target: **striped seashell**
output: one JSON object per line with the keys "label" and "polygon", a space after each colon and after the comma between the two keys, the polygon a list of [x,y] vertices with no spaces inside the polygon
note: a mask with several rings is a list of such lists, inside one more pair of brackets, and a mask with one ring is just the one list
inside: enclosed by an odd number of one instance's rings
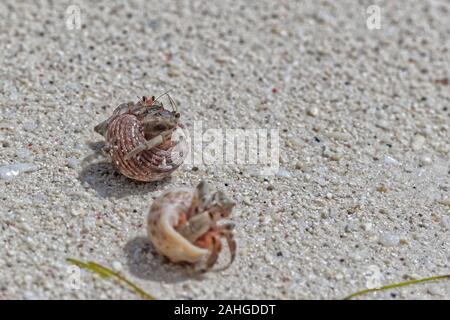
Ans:
{"label": "striped seashell", "polygon": [[195,263],[210,253],[207,249],[196,246],[176,231],[174,227],[178,224],[181,212],[187,212],[192,202],[194,195],[193,190],[186,188],[177,188],[165,192],[153,202],[148,217],[148,234],[156,250],[173,262],[184,262]]}
{"label": "striped seashell", "polygon": [[[166,177],[176,170],[183,162],[187,153],[187,144],[185,139],[177,143],[171,138],[176,134],[166,137],[160,145],[141,152],[133,157],[126,159],[127,154],[140,145],[144,144],[147,140],[144,133],[144,128],[140,120],[134,114],[122,114],[113,119],[109,125],[106,135],[106,140],[110,157],[117,168],[122,174],[134,180],[147,182],[160,180]],[[178,132],[182,138],[184,136],[180,127]]]}
{"label": "striped seashell", "polygon": [[233,262],[236,250],[236,244],[233,233],[234,224],[225,222],[219,225],[218,222],[229,217],[235,204],[222,191],[210,191],[208,185],[204,182],[200,182],[196,188],[176,188],[165,191],[162,195],[155,199],[150,209],[147,220],[147,227],[148,235],[158,253],[163,255],[173,262],[185,262],[194,264],[204,260],[206,266],[203,271],[211,269],[217,260],[222,248],[221,239],[225,238],[229,247],[231,258],[225,269]]}
{"label": "striped seashell", "polygon": [[[183,127],[179,122],[180,115],[177,111],[175,103],[167,91],[156,98],[154,96],[150,98],[144,97],[136,103],[130,102],[120,104],[109,118],[94,127],[94,131],[105,137],[106,143],[103,151],[108,154],[119,171],[124,175],[132,179],[145,182],[161,180],[169,175],[183,163],[188,151],[188,145],[183,131]],[[167,96],[172,107],[172,111],[166,110],[159,98]]]}

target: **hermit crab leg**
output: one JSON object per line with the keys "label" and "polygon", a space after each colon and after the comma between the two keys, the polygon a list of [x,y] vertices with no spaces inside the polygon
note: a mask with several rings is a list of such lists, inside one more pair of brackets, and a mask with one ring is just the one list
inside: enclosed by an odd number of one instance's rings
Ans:
{"label": "hermit crab leg", "polygon": [[195,242],[196,246],[207,249],[210,253],[208,259],[207,259],[205,268],[201,269],[202,272],[205,272],[212,268],[217,261],[219,254],[221,250],[221,242],[219,238],[220,234],[219,234],[214,230],[208,232]]}
{"label": "hermit crab leg", "polygon": [[149,150],[163,143],[165,137],[166,137],[172,133],[172,130],[168,130],[162,132],[157,136],[149,140],[144,143],[139,145],[129,152],[123,159],[128,160],[133,157],[146,150]]}
{"label": "hermit crab leg", "polygon": [[197,185],[196,190],[198,201],[197,211],[201,212],[205,210],[205,206],[207,202],[208,198],[208,196],[210,193],[208,184],[203,181],[202,181]]}
{"label": "hermit crab leg", "polygon": [[216,228],[215,231],[219,233],[219,236],[223,236],[227,242],[228,247],[230,251],[230,260],[226,265],[219,269],[215,270],[216,271],[222,271],[228,268],[233,262],[236,257],[236,248],[237,250],[236,240],[234,240],[233,232],[234,226],[232,223],[228,223],[223,225]]}
{"label": "hermit crab leg", "polygon": [[210,269],[214,266],[218,259],[219,254],[222,246],[220,240],[217,238],[219,237],[215,235],[211,237],[212,245],[212,250],[210,255],[206,263],[206,268],[203,269],[204,273],[205,272]]}
{"label": "hermit crab leg", "polygon": [[229,263],[221,270],[223,270],[229,267],[233,262],[235,258],[236,254],[237,245],[233,235],[232,230],[234,229],[234,225],[232,224],[227,224],[222,226],[219,228],[223,228],[221,233],[225,238],[227,242],[228,248],[229,246],[230,255],[231,255]]}
{"label": "hermit crab leg", "polygon": [[211,252],[209,257],[206,263],[206,268],[202,271],[206,271],[212,268],[217,261],[219,253],[221,252],[222,247],[220,239],[220,236],[222,236],[226,239],[229,249],[231,258],[228,264],[221,268],[214,271],[222,271],[228,268],[234,261],[236,254],[237,245],[232,232],[234,228],[234,224],[226,224],[212,230],[203,235],[200,239],[195,242],[195,244],[201,247],[206,248]]}
{"label": "hermit crab leg", "polygon": [[178,112],[176,104],[172,98],[169,94],[173,89],[170,89],[160,95],[153,100],[156,101],[162,97],[165,96],[167,96],[172,107],[173,111]]}

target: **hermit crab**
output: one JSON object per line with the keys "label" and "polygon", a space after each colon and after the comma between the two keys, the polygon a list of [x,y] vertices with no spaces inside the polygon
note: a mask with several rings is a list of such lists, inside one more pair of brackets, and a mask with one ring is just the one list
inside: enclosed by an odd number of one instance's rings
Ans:
{"label": "hermit crab", "polygon": [[[120,104],[109,118],[95,126],[94,130],[105,137],[106,143],[103,149],[104,153],[108,154],[119,171],[124,175],[132,179],[140,181],[158,181],[169,175],[182,164],[187,152],[187,144],[182,130],[183,126],[179,121],[181,115],[177,111],[175,103],[167,92],[155,98],[154,96],[150,98],[144,96],[137,103],[131,102]],[[163,105],[159,100],[162,96],[167,96],[172,106],[172,111],[165,109]]]}
{"label": "hermit crab", "polygon": [[211,192],[206,182],[201,181],[195,189],[184,188],[170,189],[154,200],[148,215],[147,226],[148,235],[156,250],[173,262],[185,262],[194,264],[206,259],[206,267],[202,268],[202,272],[212,268],[217,261],[222,248],[221,237],[226,239],[230,252],[231,257],[229,262],[223,269],[227,268],[234,261],[236,250],[236,244],[233,234],[233,223],[218,224],[219,220],[229,217],[235,204],[221,191]]}

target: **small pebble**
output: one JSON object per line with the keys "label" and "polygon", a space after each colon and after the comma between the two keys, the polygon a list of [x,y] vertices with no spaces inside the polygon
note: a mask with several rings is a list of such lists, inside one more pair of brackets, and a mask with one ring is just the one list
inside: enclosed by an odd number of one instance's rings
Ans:
{"label": "small pebble", "polygon": [[26,300],[37,300],[38,298],[38,297],[34,292],[30,291],[25,291],[23,294],[23,299]]}
{"label": "small pebble", "polygon": [[390,165],[400,165],[400,162],[393,158],[389,156],[385,155],[384,158],[384,163]]}
{"label": "small pebble", "polygon": [[302,162],[298,161],[295,163],[295,169],[298,170],[303,170],[304,166]]}
{"label": "small pebble", "polygon": [[23,129],[24,130],[28,132],[34,131],[38,126],[36,122],[28,121],[29,122],[25,122],[22,127]]}
{"label": "small pebble", "polygon": [[32,276],[28,274],[24,276],[24,281],[27,283],[31,283],[33,279],[33,276]]}
{"label": "small pebble", "polygon": [[362,229],[365,231],[371,231],[373,227],[373,224],[371,223],[363,223],[362,225]]}
{"label": "small pebble", "polygon": [[79,162],[79,160],[74,158],[69,158],[65,161],[67,161],[67,166],[70,168],[74,169],[78,166]]}
{"label": "small pebble", "polygon": [[344,229],[346,233],[349,233],[354,232],[358,230],[358,225],[354,221],[347,223]]}
{"label": "small pebble", "polygon": [[428,165],[432,163],[432,159],[428,156],[422,156],[420,159],[420,164],[423,165]]}
{"label": "small pebble", "polygon": [[303,145],[302,140],[297,137],[289,137],[286,141],[286,145],[294,149],[299,149],[303,147]]}
{"label": "small pebble", "polygon": [[443,216],[441,221],[443,226],[447,229],[450,230],[450,218],[447,216]]}
{"label": "small pebble", "polygon": [[84,219],[83,224],[83,230],[84,232],[88,232],[94,230],[96,226],[96,218],[92,216],[88,216]]}
{"label": "small pebble", "polygon": [[400,241],[400,237],[398,235],[390,233],[385,233],[380,236],[379,239],[380,244],[384,245],[385,246],[391,247],[399,245]]}
{"label": "small pebble", "polygon": [[427,289],[428,293],[429,293],[434,296],[443,296],[443,292],[438,288],[432,286]]}
{"label": "small pebble", "polygon": [[390,123],[388,121],[384,120],[379,120],[381,121],[378,121],[375,125],[380,128],[386,130],[390,130],[391,128]]}
{"label": "small pebble", "polygon": [[291,176],[290,172],[283,168],[280,168],[276,174],[277,177],[288,178],[292,177]]}
{"label": "small pebble", "polygon": [[120,272],[122,269],[122,264],[118,261],[114,261],[112,264],[113,271],[114,270],[118,272]]}
{"label": "small pebble", "polygon": [[77,216],[84,216],[85,214],[85,210],[82,208],[73,208],[71,211],[72,216],[76,217]]}
{"label": "small pebble", "polygon": [[340,132],[330,132],[326,134],[327,136],[336,140],[346,141],[350,139],[351,137],[348,133]]}
{"label": "small pebble", "polygon": [[252,204],[250,198],[246,197],[243,197],[242,200],[243,203],[249,206]]}
{"label": "small pebble", "polygon": [[29,149],[25,148],[20,148],[15,151],[16,156],[21,160],[29,161],[32,160],[32,153]]}
{"label": "small pebble", "polygon": [[169,77],[177,77],[181,75],[179,71],[175,68],[170,68],[167,73]]}
{"label": "small pebble", "polygon": [[317,107],[313,107],[307,110],[307,114],[310,116],[315,117],[319,114],[319,109]]}
{"label": "small pebble", "polygon": [[421,149],[425,143],[426,140],[424,136],[420,135],[415,135],[412,140],[411,145],[412,149],[415,151],[417,151]]}
{"label": "small pebble", "polygon": [[268,253],[266,253],[264,257],[265,261],[269,264],[272,264],[273,263],[273,259],[271,255]]}
{"label": "small pebble", "polygon": [[330,159],[331,160],[335,161],[339,161],[341,159],[341,155],[339,153],[328,150],[324,150],[323,152],[323,156]]}
{"label": "small pebble", "polygon": [[0,169],[0,178],[4,180],[10,181],[22,173],[37,171],[39,167],[33,164],[29,163],[18,163],[9,165],[1,166]]}

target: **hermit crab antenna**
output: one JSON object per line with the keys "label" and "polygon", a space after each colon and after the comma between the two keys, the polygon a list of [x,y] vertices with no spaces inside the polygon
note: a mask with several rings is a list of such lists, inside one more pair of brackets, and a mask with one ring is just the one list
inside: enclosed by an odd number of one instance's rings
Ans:
{"label": "hermit crab antenna", "polygon": [[154,100],[156,101],[160,98],[166,95],[168,95],[169,92],[173,90],[174,89],[170,89],[160,95],[156,98]]}
{"label": "hermit crab antenna", "polygon": [[173,111],[178,112],[176,103],[175,102],[169,94],[167,94],[167,96],[169,100],[172,107]]}
{"label": "hermit crab antenna", "polygon": [[177,113],[177,107],[174,101],[169,94],[169,92],[173,90],[174,89],[170,89],[168,90],[153,100],[156,101],[160,98],[164,96],[167,96],[174,112],[175,110]]}

